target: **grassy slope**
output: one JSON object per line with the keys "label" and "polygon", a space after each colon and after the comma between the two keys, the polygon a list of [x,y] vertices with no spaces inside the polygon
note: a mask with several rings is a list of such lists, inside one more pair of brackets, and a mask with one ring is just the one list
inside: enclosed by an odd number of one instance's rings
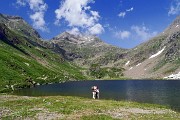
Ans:
{"label": "grassy slope", "polygon": [[[158,61],[157,59],[153,67],[150,69],[148,74],[153,74],[156,76],[152,78],[155,79],[157,79],[156,75],[157,73],[161,75],[159,78],[163,79],[162,76],[166,76],[179,72],[180,66],[180,51],[179,53],[180,45],[180,37],[174,33],[170,38],[167,34],[162,35],[162,34],[156,37],[155,37],[148,41],[144,43],[143,43],[135,48],[130,50],[126,61],[130,61],[129,67],[130,66],[134,66],[138,64],[148,60],[150,56],[151,55],[155,54],[159,51],[163,49],[165,46],[163,53],[158,56]],[[148,65],[147,66],[151,65],[151,63]],[[176,37],[173,37],[174,36]]]}
{"label": "grassy slope", "polygon": [[24,51],[30,55],[27,55],[15,48],[8,44],[7,44],[0,40],[0,91],[2,92],[11,89],[12,84],[15,88],[23,87],[27,87],[31,84],[27,82],[27,79],[30,79],[36,83],[45,84],[43,83],[57,82],[61,82],[67,80],[71,80],[80,79],[78,80],[86,79],[86,77],[82,75],[81,70],[80,68],[74,65],[63,60],[63,59],[60,55],[56,54],[49,50],[44,48],[31,45],[31,47],[30,47],[23,45],[23,43],[18,45],[18,48],[20,48]]}
{"label": "grassy slope", "polygon": [[149,54],[150,55],[157,53],[157,51],[159,51],[162,46],[163,49],[164,45],[163,47],[162,44],[164,40],[165,40],[167,36],[158,36],[156,37],[155,37],[152,39],[146,42],[141,44],[134,49],[131,49],[128,54],[128,60],[132,61],[131,64],[132,65],[138,65],[136,64],[140,63],[149,58]]}
{"label": "grassy slope", "polygon": [[[0,92],[4,92],[15,89],[28,87],[33,86],[33,83],[38,84],[44,84],[49,83],[60,82],[68,80],[78,80],[91,79],[96,76],[92,76],[88,74],[87,73],[87,69],[83,69],[79,67],[78,67],[72,63],[65,60],[64,59],[61,55],[54,52],[47,47],[40,44],[39,43],[43,42],[39,39],[31,36],[27,36],[24,34],[20,32],[14,31],[13,30],[8,28],[5,24],[0,24],[1,39],[0,40],[0,64],[1,68],[0,69]],[[109,77],[106,78],[114,78],[114,74],[118,74],[113,71],[110,71],[112,72],[102,69],[104,71],[100,73],[106,74],[108,72]],[[120,76],[115,76],[116,79]],[[106,76],[104,74],[101,78]],[[120,73],[122,72],[120,69]]]}
{"label": "grassy slope", "polygon": [[167,107],[162,106],[158,105],[148,104],[143,104],[132,102],[123,101],[101,100],[95,100],[83,98],[75,97],[64,96],[36,97],[26,97],[7,95],[0,95],[0,108],[1,114],[0,119],[55,119],[67,119],[71,120],[75,119],[90,120],[96,120],[94,119],[103,120],[112,120],[123,119],[121,120],[134,119],[142,120],[151,119],[176,120],[180,119],[180,113],[171,110]]}

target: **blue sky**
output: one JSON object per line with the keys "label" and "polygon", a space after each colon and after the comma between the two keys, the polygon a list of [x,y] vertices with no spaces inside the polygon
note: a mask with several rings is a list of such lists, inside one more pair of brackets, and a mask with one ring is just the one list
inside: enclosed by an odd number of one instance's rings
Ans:
{"label": "blue sky", "polygon": [[17,15],[22,17],[39,32],[43,39],[50,39],[55,36],[65,31],[75,34],[83,33],[86,34],[91,34],[99,36],[102,40],[110,44],[118,46],[124,48],[132,48],[143,42],[148,40],[159,33],[161,33],[180,13],[180,0],[0,0],[0,13],[5,14],[13,15]]}

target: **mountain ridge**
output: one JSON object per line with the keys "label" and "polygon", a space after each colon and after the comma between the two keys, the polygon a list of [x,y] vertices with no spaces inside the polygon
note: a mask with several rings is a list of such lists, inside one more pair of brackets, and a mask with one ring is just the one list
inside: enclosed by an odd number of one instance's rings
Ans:
{"label": "mountain ridge", "polygon": [[[52,45],[47,42],[42,41],[41,39],[34,36],[29,38],[29,34],[24,34],[24,31],[16,31],[3,22],[1,20],[0,25],[0,80],[0,92],[5,92],[21,88],[31,87],[35,85],[38,85],[59,82],[63,82],[69,80],[80,80],[89,79],[83,74],[82,73],[83,69],[65,60],[63,56],[61,51],[59,55],[52,50],[51,51]],[[31,31],[26,31],[31,33],[33,31],[29,30]],[[23,26],[22,24],[20,28]],[[1,16],[0,19],[2,20]],[[34,35],[36,34],[35,32]]]}
{"label": "mountain ridge", "polygon": [[10,29],[15,30],[20,33],[22,33],[28,36],[32,36],[36,38],[41,38],[40,34],[34,29],[21,17],[17,16],[5,15],[0,13],[0,23],[3,23],[10,28]]}
{"label": "mountain ridge", "polygon": [[[180,69],[180,17],[177,17],[172,24],[165,29],[165,31],[146,42],[139,45],[131,49],[124,49],[107,44],[97,37],[95,36],[73,35],[67,32],[61,33],[48,41],[44,41],[36,30],[35,30],[26,22],[20,17],[0,14],[0,42],[1,56],[0,63],[3,67],[0,69],[2,73],[0,75],[2,80],[0,88],[3,91],[13,87],[18,88],[24,86],[30,86],[33,84],[44,84],[52,82],[61,82],[65,80],[98,79],[119,79],[123,78],[140,79],[161,79],[170,75],[173,74],[179,73]],[[14,77],[17,80],[13,80]],[[8,72],[9,76],[6,75]]]}
{"label": "mountain ridge", "polygon": [[[136,73],[136,68],[134,71],[132,70],[128,72],[128,69],[126,72],[128,73],[125,75],[130,75],[131,77],[138,77],[138,78],[143,76],[143,77],[147,78],[146,74],[153,74],[148,77],[150,77],[163,78],[164,75],[172,74],[174,72],[178,73],[179,69],[179,64],[180,64],[179,60],[180,52],[180,29],[178,25],[180,24],[180,17],[177,17],[172,24],[168,26],[165,30],[165,31],[146,42],[144,43],[143,43],[130,51],[129,56],[130,61],[133,61],[131,62],[130,63],[130,68],[133,67],[134,67],[140,63],[148,61],[149,57],[157,53],[162,50],[163,50],[160,54],[156,56],[157,60],[152,61],[147,63],[146,66],[148,66],[148,64],[153,64],[149,70],[149,72],[147,72],[147,68],[144,66],[141,70],[143,74],[137,76],[133,75],[132,76],[129,74],[132,74],[129,72],[133,72]],[[139,65],[137,68],[139,71],[138,67],[140,67]],[[160,75],[155,75],[156,73]]]}

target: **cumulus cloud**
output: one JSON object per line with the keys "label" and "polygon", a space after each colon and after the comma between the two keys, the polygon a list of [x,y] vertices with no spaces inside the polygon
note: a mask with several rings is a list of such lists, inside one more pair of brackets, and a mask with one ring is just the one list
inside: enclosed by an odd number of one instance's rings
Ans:
{"label": "cumulus cloud", "polygon": [[175,0],[171,5],[169,11],[168,10],[168,15],[176,15],[180,13],[180,1],[179,0]]}
{"label": "cumulus cloud", "polygon": [[115,32],[115,37],[122,39],[126,39],[130,37],[131,33],[128,31],[117,31],[119,32]]}
{"label": "cumulus cloud", "polygon": [[33,12],[34,13],[30,14],[30,17],[33,22],[33,26],[37,29],[39,29],[43,31],[48,31],[47,26],[46,28],[46,23],[44,19],[44,15],[48,7],[49,6],[45,3],[44,2],[43,0],[17,0],[17,4],[21,6],[24,6],[28,4],[30,8]]}
{"label": "cumulus cloud", "polygon": [[44,16],[44,13],[42,12],[35,12],[34,14],[30,15],[30,17],[33,21],[33,25],[34,27],[43,31],[46,31],[47,29],[45,25],[46,24],[44,18],[43,20]]}
{"label": "cumulus cloud", "polygon": [[130,12],[134,10],[134,8],[132,6],[130,9],[126,9],[126,11],[122,12],[119,13],[118,16],[124,18],[128,11],[129,12]]}
{"label": "cumulus cloud", "polygon": [[132,26],[131,29],[133,31],[137,34],[136,35],[139,39],[144,41],[149,39],[155,36],[156,34],[157,36],[157,32],[155,31],[151,32],[148,28],[143,25],[144,26]]}
{"label": "cumulus cloud", "polygon": [[65,1],[61,2],[59,9],[57,9],[55,10],[56,18],[55,24],[57,25],[61,23],[59,22],[64,19],[68,24],[69,27],[78,27],[85,30],[91,34],[101,34],[102,31],[103,33],[103,28],[101,24],[98,23],[100,16],[98,12],[96,11],[92,11],[90,6],[87,5],[94,2],[94,0],[63,0]]}
{"label": "cumulus cloud", "polygon": [[97,23],[99,24],[97,24],[93,26],[88,29],[89,33],[95,35],[93,34],[97,35],[95,34],[101,34],[104,30],[104,29],[101,24]]}
{"label": "cumulus cloud", "polygon": [[68,33],[76,35],[80,35],[80,32],[78,28],[72,28],[72,29],[67,31]]}

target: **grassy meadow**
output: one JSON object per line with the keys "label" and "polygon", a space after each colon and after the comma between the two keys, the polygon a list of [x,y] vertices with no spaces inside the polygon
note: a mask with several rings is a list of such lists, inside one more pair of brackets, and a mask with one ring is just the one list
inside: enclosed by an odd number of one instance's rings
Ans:
{"label": "grassy meadow", "polygon": [[172,110],[169,108],[164,106],[151,104],[140,103],[125,101],[102,100],[95,100],[86,98],[66,96],[54,96],[34,97],[20,96],[4,94],[0,94],[0,119],[4,120],[27,119],[34,120],[38,119],[42,120],[46,119],[69,120],[148,120],[152,119],[157,120],[179,120],[180,118],[180,113]]}

